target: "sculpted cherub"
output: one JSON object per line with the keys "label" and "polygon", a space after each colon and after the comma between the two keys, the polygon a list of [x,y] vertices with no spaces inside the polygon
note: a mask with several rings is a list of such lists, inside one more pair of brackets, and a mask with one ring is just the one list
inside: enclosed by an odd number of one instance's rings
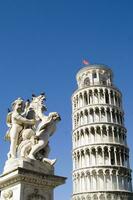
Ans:
{"label": "sculpted cherub", "polygon": [[24,101],[20,98],[19,98],[13,102],[12,105],[12,111],[8,113],[7,118],[7,124],[9,128],[6,135],[6,139],[9,139],[11,142],[10,146],[10,150],[8,154],[8,158],[16,158],[16,155],[18,143],[18,139],[20,134],[24,127],[25,126],[29,125],[33,125],[35,124],[35,120],[33,119],[28,119],[23,115],[24,113],[25,106]]}

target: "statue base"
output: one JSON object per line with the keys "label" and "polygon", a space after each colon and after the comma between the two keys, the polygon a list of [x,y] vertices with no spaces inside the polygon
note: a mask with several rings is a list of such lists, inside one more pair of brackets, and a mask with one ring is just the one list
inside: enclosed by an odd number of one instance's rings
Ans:
{"label": "statue base", "polygon": [[20,159],[15,158],[17,159],[11,159],[7,160],[4,167],[4,172],[2,173],[7,173],[15,169],[16,168],[21,167],[19,168],[29,169],[29,170],[41,172],[47,174],[54,174],[54,166],[50,165],[50,163],[46,162],[41,162],[37,160],[33,160],[28,158],[27,159],[23,159],[19,158]]}
{"label": "statue base", "polygon": [[49,163],[45,162],[43,163],[39,161],[33,160],[29,160],[11,159],[6,162],[3,174],[0,177],[0,182],[1,200],[53,200],[53,192],[54,188],[65,183],[66,178],[54,175],[54,167],[49,164]]}

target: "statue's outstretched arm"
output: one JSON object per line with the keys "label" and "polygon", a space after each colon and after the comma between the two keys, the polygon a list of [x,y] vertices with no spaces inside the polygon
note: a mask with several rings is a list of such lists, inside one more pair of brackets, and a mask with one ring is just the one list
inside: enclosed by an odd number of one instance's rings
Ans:
{"label": "statue's outstretched arm", "polygon": [[35,120],[33,119],[27,119],[21,116],[22,115],[18,115],[15,117],[18,122],[28,125],[34,125],[35,124]]}

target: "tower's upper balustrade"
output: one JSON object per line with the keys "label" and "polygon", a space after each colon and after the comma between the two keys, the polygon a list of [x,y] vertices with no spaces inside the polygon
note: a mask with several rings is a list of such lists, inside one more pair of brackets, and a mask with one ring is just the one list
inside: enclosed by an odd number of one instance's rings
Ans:
{"label": "tower's upper balustrade", "polygon": [[101,64],[89,64],[88,66],[81,68],[77,74],[77,76],[76,76],[79,89],[82,88],[90,86],[102,85],[106,86],[110,86],[112,85],[112,81],[113,75],[112,70],[105,65]]}

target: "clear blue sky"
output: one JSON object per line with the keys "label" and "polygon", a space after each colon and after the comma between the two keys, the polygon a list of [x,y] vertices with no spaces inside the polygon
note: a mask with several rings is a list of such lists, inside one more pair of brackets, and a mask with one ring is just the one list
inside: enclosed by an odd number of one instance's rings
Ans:
{"label": "clear blue sky", "polygon": [[131,165],[133,168],[133,133],[132,129],[133,119],[133,32],[133,0],[127,0],[55,0],[1,0],[0,3],[0,133],[0,153],[0,168],[2,173],[3,167],[9,147],[9,143],[5,142],[3,138],[7,129],[5,121],[7,110],[13,100],[20,96],[26,99],[30,97],[33,92],[39,94],[39,92],[45,91],[47,95],[47,103],[48,111],[58,111],[62,117],[62,121],[58,126],[58,130],[51,140],[52,151],[51,158],[57,157],[58,161],[56,165],[56,174],[68,177],[67,184],[59,187],[55,190],[55,200],[69,200],[71,195],[71,173],[72,169],[71,164],[71,96],[73,91],[76,87],[75,75],[82,65],[82,61],[85,57],[92,63],[103,63],[109,65],[114,72],[116,85],[120,88],[123,93],[123,100],[126,117],[126,126],[128,130],[128,143],[131,150]]}

